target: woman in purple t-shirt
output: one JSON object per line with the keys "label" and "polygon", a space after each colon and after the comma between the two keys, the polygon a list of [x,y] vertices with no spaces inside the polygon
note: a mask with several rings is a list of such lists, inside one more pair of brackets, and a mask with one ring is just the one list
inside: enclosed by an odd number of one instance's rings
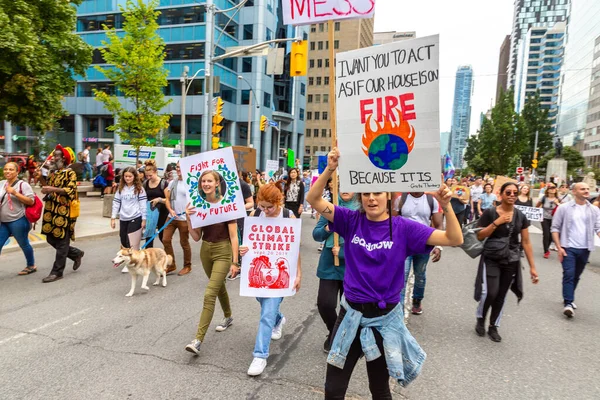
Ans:
{"label": "woman in purple t-shirt", "polygon": [[[331,230],[345,238],[344,244],[346,267],[344,282],[344,295],[347,303],[352,309],[360,312],[363,318],[369,319],[381,317],[393,311],[400,301],[400,294],[404,286],[404,264],[407,256],[429,252],[434,245],[447,246],[459,246],[463,240],[460,226],[450,204],[451,192],[444,183],[439,191],[433,194],[439,203],[446,217],[447,231],[441,231],[401,217],[394,217],[390,224],[390,213],[387,207],[388,193],[361,193],[360,198],[361,208],[357,211],[336,207],[321,197],[326,183],[336,170],[340,156],[337,147],[328,154],[328,166],[308,192],[307,199],[313,208],[329,221]],[[353,369],[362,354],[361,331],[366,328],[359,327],[346,357],[343,370],[330,364],[326,368],[325,398],[344,398]],[[381,356],[367,362],[370,389],[374,398],[391,398],[389,386],[388,366],[386,362],[386,356]],[[385,355],[382,335],[377,327],[373,331],[377,348]],[[337,330],[348,311],[342,308],[334,329],[332,338],[334,346]]]}

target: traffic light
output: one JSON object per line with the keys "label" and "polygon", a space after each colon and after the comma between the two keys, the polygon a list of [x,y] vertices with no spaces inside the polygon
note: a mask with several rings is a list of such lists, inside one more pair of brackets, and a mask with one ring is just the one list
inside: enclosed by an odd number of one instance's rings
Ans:
{"label": "traffic light", "polygon": [[219,96],[216,102],[214,116],[213,114],[212,129],[212,149],[214,150],[219,148],[219,135],[223,127],[221,124],[225,118],[222,115],[224,102]]}
{"label": "traffic light", "polygon": [[293,42],[292,44],[290,58],[290,77],[299,76],[307,76],[307,69],[308,41],[301,41],[299,42]]}
{"label": "traffic light", "polygon": [[532,163],[531,165],[533,169],[537,169],[538,165],[538,160],[536,159],[534,159],[533,158]]}
{"label": "traffic light", "polygon": [[266,131],[266,130],[268,119],[265,115],[261,116],[260,125],[260,129],[262,132]]}

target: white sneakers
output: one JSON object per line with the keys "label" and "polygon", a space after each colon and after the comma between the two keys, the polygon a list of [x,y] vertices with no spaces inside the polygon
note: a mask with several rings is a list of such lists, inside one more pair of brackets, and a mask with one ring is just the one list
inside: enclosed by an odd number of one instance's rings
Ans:
{"label": "white sneakers", "polygon": [[271,339],[273,340],[277,340],[281,339],[282,335],[282,330],[283,326],[286,322],[286,318],[284,317],[283,316],[278,325],[275,326],[272,331]]}
{"label": "white sneakers", "polygon": [[120,271],[123,273],[128,273],[129,271],[127,266],[124,266],[122,270]]}
{"label": "white sneakers", "polygon": [[259,376],[263,372],[267,365],[267,360],[262,358],[259,358],[255,357],[252,362],[247,372],[248,376]]}
{"label": "white sneakers", "polygon": [[574,315],[574,308],[572,304],[569,304],[564,307],[564,309],[563,314],[569,318],[572,318]]}

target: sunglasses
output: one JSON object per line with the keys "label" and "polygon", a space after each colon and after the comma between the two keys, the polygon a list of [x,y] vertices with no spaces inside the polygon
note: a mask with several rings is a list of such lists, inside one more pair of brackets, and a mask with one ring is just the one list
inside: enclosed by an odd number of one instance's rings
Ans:
{"label": "sunglasses", "polygon": [[504,194],[508,196],[516,196],[518,195],[518,191],[505,191]]}

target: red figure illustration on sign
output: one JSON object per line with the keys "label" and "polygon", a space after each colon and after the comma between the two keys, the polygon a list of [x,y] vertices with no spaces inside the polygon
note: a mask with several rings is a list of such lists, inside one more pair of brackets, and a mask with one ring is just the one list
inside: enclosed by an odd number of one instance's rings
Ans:
{"label": "red figure illustration on sign", "polygon": [[279,258],[274,267],[271,263],[268,256],[264,256],[255,257],[252,261],[248,277],[249,287],[254,288],[285,289],[289,288],[290,279],[288,261],[284,258]]}

